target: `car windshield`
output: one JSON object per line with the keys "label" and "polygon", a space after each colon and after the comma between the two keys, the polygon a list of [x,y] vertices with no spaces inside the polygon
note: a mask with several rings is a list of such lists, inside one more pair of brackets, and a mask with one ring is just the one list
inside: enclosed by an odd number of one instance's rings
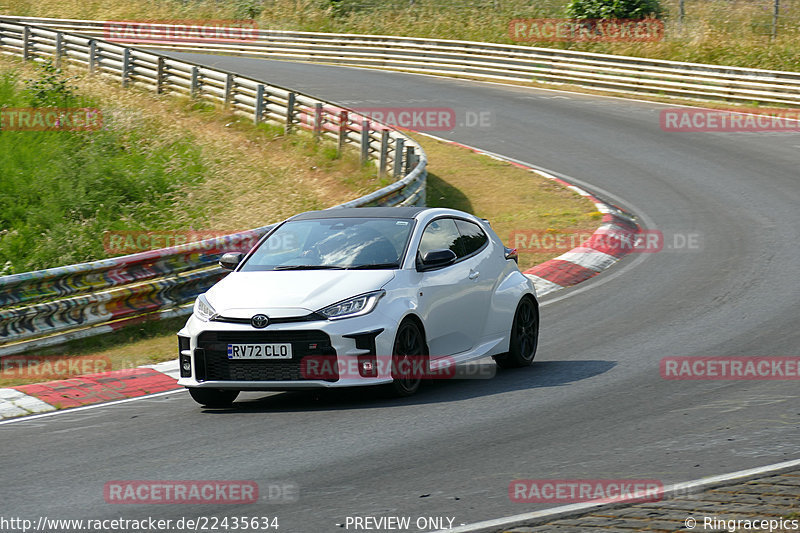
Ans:
{"label": "car windshield", "polygon": [[241,271],[334,269],[399,269],[414,223],[413,219],[383,218],[355,218],[330,218],[290,221],[282,225],[260,244],[251,257],[243,264]]}

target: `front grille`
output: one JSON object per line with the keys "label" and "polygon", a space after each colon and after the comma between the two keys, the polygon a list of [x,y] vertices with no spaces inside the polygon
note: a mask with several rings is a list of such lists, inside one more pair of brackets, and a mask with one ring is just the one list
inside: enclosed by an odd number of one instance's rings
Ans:
{"label": "front grille", "polygon": [[[327,318],[326,317],[315,312],[307,315],[296,317],[269,317],[269,323],[274,324],[293,323],[300,322],[324,320]],[[243,318],[227,317],[220,315],[218,315],[210,320],[217,322],[244,324],[248,325],[251,324],[251,318]]]}
{"label": "front grille", "polygon": [[[303,381],[308,380],[301,374],[301,360],[305,357],[331,357],[334,364],[336,359],[336,353],[331,344],[329,336],[323,331],[270,331],[236,332],[205,332],[199,335],[195,355],[195,364],[197,380],[202,381],[218,380],[223,381]],[[227,356],[227,343],[292,343],[292,359],[267,361],[255,360],[229,360]],[[338,376],[332,376],[324,381],[334,382],[338,380]]]}

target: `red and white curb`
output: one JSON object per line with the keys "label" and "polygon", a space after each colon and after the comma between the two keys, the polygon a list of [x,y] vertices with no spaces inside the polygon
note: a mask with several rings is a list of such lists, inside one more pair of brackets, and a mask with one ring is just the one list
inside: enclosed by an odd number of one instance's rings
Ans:
{"label": "red and white curb", "polygon": [[617,207],[604,202],[588,192],[546,172],[513,162],[511,163],[536,173],[547,179],[555,181],[593,202],[599,212],[603,214],[601,224],[587,242],[557,257],[535,266],[523,272],[533,281],[538,298],[561,289],[575,285],[595,276],[612,265],[631,252],[632,247],[612,246],[608,243],[634,242],[641,230],[633,217]]}
{"label": "red and white curb", "polygon": [[142,396],[155,393],[179,389],[177,382],[179,371],[177,359],[172,361],[130,369],[119,370],[78,376],[70,379],[23,385],[0,389],[0,419],[12,418],[98,403]]}
{"label": "red and white curb", "polygon": [[549,180],[556,182],[593,202],[599,212],[603,214],[601,223],[590,239],[581,245],[553,259],[549,260],[523,272],[527,276],[533,281],[538,297],[575,285],[595,276],[615,263],[633,250],[633,246],[610,246],[610,243],[633,243],[641,230],[634,217],[618,207],[605,202],[585,190],[547,172],[503,156],[474,147],[425,133],[421,134],[439,141],[464,148],[537,174]]}

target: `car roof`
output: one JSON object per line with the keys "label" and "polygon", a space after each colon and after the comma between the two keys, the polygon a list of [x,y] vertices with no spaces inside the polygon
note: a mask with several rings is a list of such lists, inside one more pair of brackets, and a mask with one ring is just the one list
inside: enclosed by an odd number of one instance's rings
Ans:
{"label": "car roof", "polygon": [[335,208],[308,212],[300,214],[291,218],[291,220],[305,220],[339,218],[404,218],[413,219],[420,213],[431,208],[423,207],[358,207],[356,208]]}

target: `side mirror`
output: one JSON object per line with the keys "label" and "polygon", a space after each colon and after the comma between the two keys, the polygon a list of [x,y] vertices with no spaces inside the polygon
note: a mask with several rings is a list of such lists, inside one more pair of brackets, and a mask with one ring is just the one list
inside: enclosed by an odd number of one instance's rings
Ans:
{"label": "side mirror", "polygon": [[233,270],[239,265],[243,258],[245,254],[241,252],[224,253],[219,260],[219,265],[224,269],[229,270]]}
{"label": "side mirror", "polygon": [[422,258],[421,271],[444,267],[455,262],[457,258],[456,254],[451,249],[438,249],[427,252]]}

